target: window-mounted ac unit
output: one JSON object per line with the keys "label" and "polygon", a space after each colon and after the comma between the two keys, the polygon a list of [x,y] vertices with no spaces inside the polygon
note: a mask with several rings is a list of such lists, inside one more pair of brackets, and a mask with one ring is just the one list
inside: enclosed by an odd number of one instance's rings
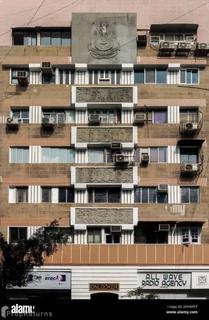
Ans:
{"label": "window-mounted ac unit", "polygon": [[183,129],[186,131],[193,131],[198,129],[198,123],[194,122],[187,122],[183,124]]}
{"label": "window-mounted ac unit", "polygon": [[158,229],[160,231],[169,231],[170,229],[170,225],[168,224],[159,224]]}
{"label": "window-mounted ac unit", "polygon": [[27,86],[29,84],[28,77],[28,72],[26,71],[17,71],[16,73],[16,77],[18,81],[18,84],[21,86]]}
{"label": "window-mounted ac unit", "polygon": [[45,126],[50,125],[54,125],[55,123],[55,118],[49,117],[43,117],[42,120],[42,125],[47,125]]}
{"label": "window-mounted ac unit", "polygon": [[142,152],[141,155],[141,162],[144,163],[148,163],[149,161],[149,153]]}
{"label": "window-mounted ac unit", "polygon": [[115,164],[128,164],[129,162],[128,156],[121,154],[116,154],[115,157],[114,161],[115,159]]}
{"label": "window-mounted ac unit", "polygon": [[177,49],[179,50],[183,50],[181,49],[186,50],[184,49],[189,50],[192,48],[192,43],[190,42],[179,42],[177,45]]}
{"label": "window-mounted ac unit", "polygon": [[168,185],[166,184],[159,184],[157,190],[159,193],[167,193],[168,191]]}
{"label": "window-mounted ac unit", "polygon": [[136,113],[134,117],[134,123],[137,124],[144,124],[146,120],[146,114],[144,113]]}
{"label": "window-mounted ac unit", "polygon": [[88,121],[89,119],[89,124],[99,125],[101,123],[101,119],[99,114],[93,114],[89,115]]}
{"label": "window-mounted ac unit", "polygon": [[51,62],[42,62],[41,67],[42,73],[49,74],[53,73],[52,72],[52,69]]}
{"label": "window-mounted ac unit", "polygon": [[183,163],[181,166],[181,171],[184,172],[192,172],[190,173],[194,172],[197,172],[199,168],[197,167],[199,167],[197,163]]}
{"label": "window-mounted ac unit", "polygon": [[196,49],[201,50],[209,50],[209,44],[207,43],[197,43]]}
{"label": "window-mounted ac unit", "polygon": [[177,48],[175,47],[177,46],[175,42],[167,41],[162,41],[161,40],[159,49],[162,50],[170,50],[168,51],[172,50],[171,51]]}
{"label": "window-mounted ac unit", "polygon": [[122,229],[122,227],[120,226],[110,226],[110,233],[120,233]]}
{"label": "window-mounted ac unit", "polygon": [[123,144],[114,142],[110,144],[112,145],[109,147],[113,150],[121,150],[122,149],[122,145]]}

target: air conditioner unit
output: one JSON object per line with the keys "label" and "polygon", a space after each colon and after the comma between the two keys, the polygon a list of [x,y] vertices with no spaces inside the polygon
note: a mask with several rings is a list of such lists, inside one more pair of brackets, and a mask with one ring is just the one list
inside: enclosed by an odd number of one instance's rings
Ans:
{"label": "air conditioner unit", "polygon": [[183,50],[181,49],[186,50],[184,49],[189,50],[192,48],[192,43],[190,42],[179,42],[177,45],[177,49],[179,50]]}
{"label": "air conditioner unit", "polygon": [[170,229],[170,225],[168,224],[159,224],[158,229],[160,231],[169,231]]}
{"label": "air conditioner unit", "polygon": [[42,124],[48,126],[48,125],[51,126],[55,124],[55,118],[49,117],[43,117],[42,120]]}
{"label": "air conditioner unit", "polygon": [[207,43],[197,43],[196,49],[203,50],[209,50],[209,44]]}
{"label": "air conditioner unit", "polygon": [[51,74],[52,72],[52,67],[50,62],[42,62],[41,67],[42,73],[47,74]]}
{"label": "air conditioner unit", "polygon": [[27,86],[29,82],[28,79],[28,72],[26,71],[17,71],[16,75],[18,82],[19,85],[22,86]]}
{"label": "air conditioner unit", "polygon": [[127,164],[129,161],[128,156],[121,154],[116,154],[114,159],[116,164]]}
{"label": "air conditioner unit", "polygon": [[146,114],[144,113],[136,113],[134,117],[134,123],[137,124],[144,124],[144,123],[146,120]]}
{"label": "air conditioner unit", "polygon": [[114,142],[110,144],[112,145],[109,147],[113,150],[121,150],[122,149],[122,145],[123,144]]}
{"label": "air conditioner unit", "polygon": [[181,166],[181,171],[184,172],[192,172],[190,173],[194,172],[197,172],[199,168],[198,164],[196,163],[192,164],[194,163],[183,163]]}
{"label": "air conditioner unit", "polygon": [[177,46],[175,42],[167,41],[161,41],[160,44],[160,45],[159,49],[161,50],[163,50],[168,51],[166,50],[172,51],[177,48],[175,47]]}
{"label": "air conditioner unit", "polygon": [[186,131],[193,131],[198,129],[198,123],[194,122],[187,122],[183,124],[183,129]]}
{"label": "air conditioner unit", "polygon": [[159,184],[158,187],[157,191],[160,193],[164,193],[168,192],[168,185],[166,184]]}
{"label": "air conditioner unit", "polygon": [[141,162],[144,163],[148,163],[149,161],[149,153],[143,153],[145,152],[141,153]]}
{"label": "air conditioner unit", "polygon": [[122,229],[122,227],[120,226],[110,226],[110,233],[120,233]]}
{"label": "air conditioner unit", "polygon": [[89,119],[89,124],[96,124],[97,125],[101,123],[101,119],[99,114],[91,114],[90,116],[89,114],[89,118],[88,121]]}

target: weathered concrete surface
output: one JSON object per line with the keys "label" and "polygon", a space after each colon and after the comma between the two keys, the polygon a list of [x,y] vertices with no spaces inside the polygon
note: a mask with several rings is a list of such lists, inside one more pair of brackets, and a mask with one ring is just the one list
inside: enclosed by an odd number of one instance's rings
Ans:
{"label": "weathered concrete surface", "polygon": [[117,128],[118,127],[112,128],[104,128],[100,127],[96,128],[79,128],[78,126],[77,131],[77,142],[80,143],[102,143],[123,142],[132,142],[133,140],[133,131],[131,127],[127,128],[121,128],[123,127]]}
{"label": "weathered concrete surface", "polygon": [[116,168],[100,168],[97,167],[93,168],[76,168],[76,183],[106,183],[133,183],[133,168],[126,168],[125,170]]}
{"label": "weathered concrete surface", "polygon": [[75,211],[75,223],[78,224],[105,224],[109,225],[114,224],[133,224],[133,209],[131,208],[76,208]]}

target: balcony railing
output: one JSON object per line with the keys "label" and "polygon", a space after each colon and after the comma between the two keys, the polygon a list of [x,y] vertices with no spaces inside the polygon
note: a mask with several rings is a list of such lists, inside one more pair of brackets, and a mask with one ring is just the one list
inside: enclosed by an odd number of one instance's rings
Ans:
{"label": "balcony railing", "polygon": [[73,245],[61,245],[53,256],[45,259],[45,264],[48,265],[122,265],[209,265],[209,244],[199,245],[179,245],[157,244],[152,244],[118,245],[114,244],[110,245]]}

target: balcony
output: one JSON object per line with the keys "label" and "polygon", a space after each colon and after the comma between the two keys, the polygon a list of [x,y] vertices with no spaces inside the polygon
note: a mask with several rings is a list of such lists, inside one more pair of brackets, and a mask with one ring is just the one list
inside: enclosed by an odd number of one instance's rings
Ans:
{"label": "balcony", "polygon": [[51,257],[47,257],[45,260],[45,265],[123,265],[199,265],[209,265],[209,244],[201,245],[191,245],[187,246],[183,245],[170,245],[158,244],[154,245],[152,244],[148,245],[144,244],[132,245],[115,245],[63,245],[59,247],[57,252]]}

